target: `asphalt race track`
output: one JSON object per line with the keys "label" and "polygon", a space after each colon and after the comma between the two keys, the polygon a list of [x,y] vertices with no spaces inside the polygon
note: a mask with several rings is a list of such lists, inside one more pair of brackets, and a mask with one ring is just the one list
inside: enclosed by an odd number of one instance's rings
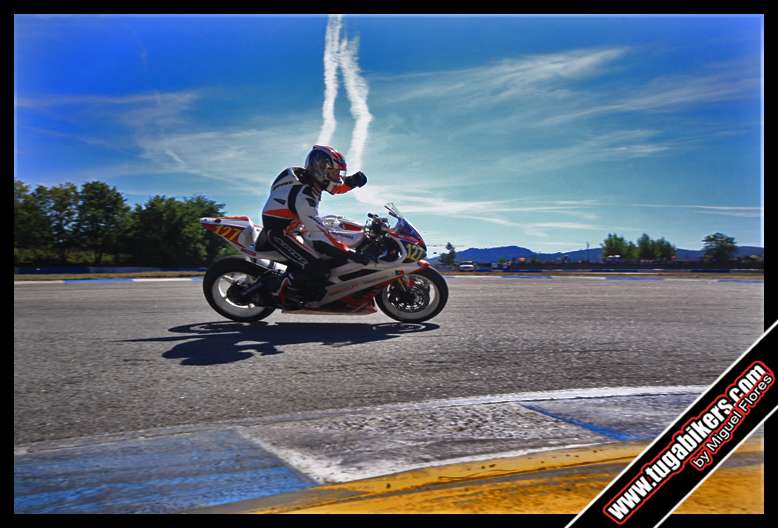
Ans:
{"label": "asphalt race track", "polygon": [[[449,277],[450,297],[446,309],[429,323],[403,326],[380,313],[358,317],[275,314],[255,326],[224,320],[205,303],[199,281],[42,283],[16,284],[14,290],[14,422],[16,511],[172,511],[303,488],[319,482],[343,481],[474,456],[653,438],[763,332],[763,284],[753,281],[544,278]],[[173,473],[197,466],[201,495],[176,498],[182,479],[167,479],[164,492],[150,484],[150,472],[166,463]],[[144,481],[125,493],[136,493],[135,503],[104,498],[105,482],[93,479],[113,463],[117,482]],[[213,481],[224,467],[245,467],[240,480],[214,499]],[[69,496],[51,494],[52,478],[71,487]],[[187,453],[197,460],[183,465],[174,459]],[[91,503],[85,502],[83,489],[97,490]],[[166,504],[149,499],[166,495]]]}
{"label": "asphalt race track", "polygon": [[424,325],[401,325],[380,313],[367,316],[294,316],[277,312],[255,326],[226,321],[208,307],[197,281],[97,284],[25,284],[14,287],[14,436],[16,444],[70,437],[306,411],[480,395],[588,387],[709,384],[763,332],[763,285],[690,280],[640,281],[565,279],[469,279],[449,278],[450,299],[444,312]]}

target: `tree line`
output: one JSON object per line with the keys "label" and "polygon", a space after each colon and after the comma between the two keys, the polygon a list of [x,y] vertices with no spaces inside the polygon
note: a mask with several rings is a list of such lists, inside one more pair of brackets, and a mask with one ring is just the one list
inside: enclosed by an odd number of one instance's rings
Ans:
{"label": "tree line", "polygon": [[625,240],[624,238],[613,233],[609,233],[601,244],[603,258],[612,257],[618,257],[629,260],[671,261],[677,254],[677,248],[672,244],[663,238],[653,240],[649,235],[645,233],[634,242]]}
{"label": "tree line", "polygon": [[223,205],[199,195],[183,200],[156,194],[146,202],[131,208],[118,190],[101,181],[93,181],[82,184],[80,188],[71,182],[49,187],[39,185],[32,189],[22,181],[14,180],[14,265],[81,265],[198,266],[206,265],[218,256],[235,252],[225,241],[203,229],[198,222],[200,217],[223,216]]}
{"label": "tree line", "polygon": [[[71,182],[49,187],[40,184],[33,190],[21,180],[14,180],[14,265],[33,265],[100,264],[158,266],[204,266],[219,256],[236,252],[224,240],[204,230],[199,223],[199,217],[224,215],[223,206],[201,195],[183,199],[155,195],[144,204],[131,208],[118,190],[101,181],[86,182],[79,188]],[[655,240],[645,233],[634,242],[610,232],[601,244],[603,258],[618,256],[625,260],[671,261],[676,255],[677,247],[663,238]],[[705,260],[724,263],[733,260],[737,250],[734,238],[721,233],[714,233],[703,238]],[[440,264],[454,264],[456,257],[455,247],[449,242],[440,258]]]}
{"label": "tree line", "polygon": [[[634,242],[625,240],[625,238],[614,233],[609,233],[600,245],[602,252],[602,258],[616,258],[628,261],[639,261],[668,262],[674,260],[677,255],[677,247],[662,237],[655,240],[645,233]],[[722,233],[718,232],[706,236],[703,240],[703,260],[723,264],[734,260],[737,253],[737,247],[735,239]],[[439,261],[441,265],[454,265],[456,261],[456,254],[455,247],[449,242],[446,246],[446,253],[440,254]],[[502,264],[510,260],[502,256],[497,263]],[[538,259],[531,259],[531,263]]]}
{"label": "tree line", "polygon": [[[677,254],[677,247],[663,238],[656,240],[651,239],[649,235],[645,233],[634,242],[627,241],[622,237],[610,232],[601,244],[603,258],[612,257],[619,257],[625,260],[643,260],[665,262],[673,260]],[[736,239],[719,232],[705,236],[703,240],[703,260],[713,262],[725,264],[735,259],[737,252]]]}

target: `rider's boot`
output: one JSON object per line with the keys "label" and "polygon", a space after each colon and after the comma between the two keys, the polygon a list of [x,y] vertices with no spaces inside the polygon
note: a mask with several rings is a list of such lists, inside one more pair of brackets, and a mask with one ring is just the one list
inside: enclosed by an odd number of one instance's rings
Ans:
{"label": "rider's boot", "polygon": [[321,300],[326,294],[326,286],[327,276],[300,274],[289,274],[287,286],[284,292],[284,299],[283,304],[289,307],[297,308],[301,308],[307,303]]}

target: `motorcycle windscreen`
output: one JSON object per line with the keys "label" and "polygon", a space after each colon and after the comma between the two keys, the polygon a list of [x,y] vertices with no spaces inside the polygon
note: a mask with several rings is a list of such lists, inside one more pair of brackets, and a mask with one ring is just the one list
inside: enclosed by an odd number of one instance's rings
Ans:
{"label": "motorcycle windscreen", "polygon": [[408,221],[401,217],[398,220],[394,230],[401,234],[403,234],[414,238],[418,240],[421,246],[426,248],[425,244],[421,236],[418,232]]}

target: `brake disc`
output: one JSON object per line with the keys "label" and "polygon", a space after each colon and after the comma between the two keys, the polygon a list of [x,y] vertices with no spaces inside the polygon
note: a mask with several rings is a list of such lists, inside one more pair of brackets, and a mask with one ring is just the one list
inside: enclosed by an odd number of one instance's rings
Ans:
{"label": "brake disc", "polygon": [[429,287],[425,288],[415,284],[415,285],[404,289],[396,285],[390,292],[389,297],[390,302],[402,311],[411,313],[421,311],[428,305],[430,300],[429,295]]}

